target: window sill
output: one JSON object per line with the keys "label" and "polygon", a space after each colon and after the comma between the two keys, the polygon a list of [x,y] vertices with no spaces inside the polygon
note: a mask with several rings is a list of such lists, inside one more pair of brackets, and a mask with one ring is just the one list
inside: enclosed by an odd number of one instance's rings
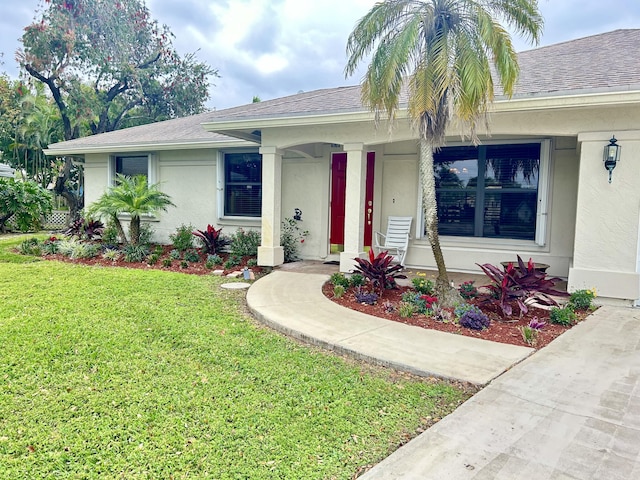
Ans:
{"label": "window sill", "polygon": [[[466,237],[440,236],[440,243],[443,248],[462,248],[489,249],[509,251],[534,250],[547,253],[549,249],[547,245],[542,246],[537,244],[532,240],[503,239],[499,238],[483,237]],[[430,246],[426,235],[412,242],[414,246]]]}
{"label": "window sill", "polygon": [[240,226],[261,227],[261,219],[262,218],[258,217],[225,216],[218,218],[218,225]]}

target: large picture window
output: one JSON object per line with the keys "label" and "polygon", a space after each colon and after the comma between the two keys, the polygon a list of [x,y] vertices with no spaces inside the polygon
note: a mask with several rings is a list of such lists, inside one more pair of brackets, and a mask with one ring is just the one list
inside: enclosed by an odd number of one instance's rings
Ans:
{"label": "large picture window", "polygon": [[142,156],[119,156],[115,157],[115,173],[132,177],[138,175],[143,175],[148,178],[149,174],[148,169],[148,158],[147,154]]}
{"label": "large picture window", "polygon": [[260,153],[225,153],[224,158],[224,216],[230,216],[261,217],[262,175],[262,159]]}
{"label": "large picture window", "polygon": [[511,239],[536,240],[536,232],[539,182],[541,169],[541,143],[527,143],[525,144],[448,147],[442,149],[434,155],[434,170],[438,208],[439,234],[451,236],[506,238]]}

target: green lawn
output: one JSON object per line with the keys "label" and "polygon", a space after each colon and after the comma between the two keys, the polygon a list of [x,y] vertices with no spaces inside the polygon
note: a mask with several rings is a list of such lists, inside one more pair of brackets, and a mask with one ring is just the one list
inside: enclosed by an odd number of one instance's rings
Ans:
{"label": "green lawn", "polygon": [[299,344],[258,325],[242,312],[242,293],[223,291],[220,278],[191,276],[167,272],[85,267],[12,255],[7,249],[20,241],[0,239],[0,479],[56,478],[249,479],[350,479],[364,465],[376,463],[432,419],[449,413],[470,394],[434,380],[421,380],[362,365]]}

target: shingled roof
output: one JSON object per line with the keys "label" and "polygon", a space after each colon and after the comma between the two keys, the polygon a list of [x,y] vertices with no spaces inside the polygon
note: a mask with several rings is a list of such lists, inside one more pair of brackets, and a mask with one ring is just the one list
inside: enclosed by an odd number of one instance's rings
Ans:
{"label": "shingled roof", "polygon": [[[640,29],[623,29],[565,42],[518,53],[520,75],[513,98],[526,97],[542,97],[606,91],[640,90]],[[49,153],[72,150],[139,145],[145,145],[157,147],[178,144],[206,145],[239,141],[225,135],[204,131],[202,123],[303,116],[334,114],[367,111],[360,101],[360,86],[349,86],[311,91],[222,110],[130,128],[55,144],[50,146]]]}

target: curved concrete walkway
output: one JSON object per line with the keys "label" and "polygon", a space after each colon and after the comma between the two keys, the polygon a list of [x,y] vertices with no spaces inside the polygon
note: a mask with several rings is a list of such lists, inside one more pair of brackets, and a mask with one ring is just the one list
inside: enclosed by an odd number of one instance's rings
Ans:
{"label": "curved concrete walkway", "polygon": [[321,291],[322,285],[329,279],[329,275],[279,271],[275,271],[257,281],[248,291],[247,300],[250,309],[260,320],[275,329],[302,340],[363,359],[420,375],[460,380],[478,385],[484,385],[531,354],[533,349],[493,342],[405,325],[343,308],[327,299]]}
{"label": "curved concrete walkway", "polygon": [[[483,341],[483,347],[467,344],[462,336],[424,336],[413,327],[398,329],[383,321],[343,309],[322,297],[320,287],[329,276],[276,271],[255,283],[248,292],[250,308],[267,323],[298,338],[418,373],[465,379],[480,384],[495,378],[490,384],[447,417],[395,452],[360,478],[367,480],[415,479],[438,480],[621,480],[640,479],[640,309],[601,307],[597,312],[543,349],[530,356],[530,351],[520,353],[526,359],[495,379],[499,368],[475,370],[473,362],[480,364],[496,355],[487,350],[501,345]],[[520,357],[513,355],[505,364],[517,363]],[[439,346],[440,342],[448,343],[446,349]]]}

